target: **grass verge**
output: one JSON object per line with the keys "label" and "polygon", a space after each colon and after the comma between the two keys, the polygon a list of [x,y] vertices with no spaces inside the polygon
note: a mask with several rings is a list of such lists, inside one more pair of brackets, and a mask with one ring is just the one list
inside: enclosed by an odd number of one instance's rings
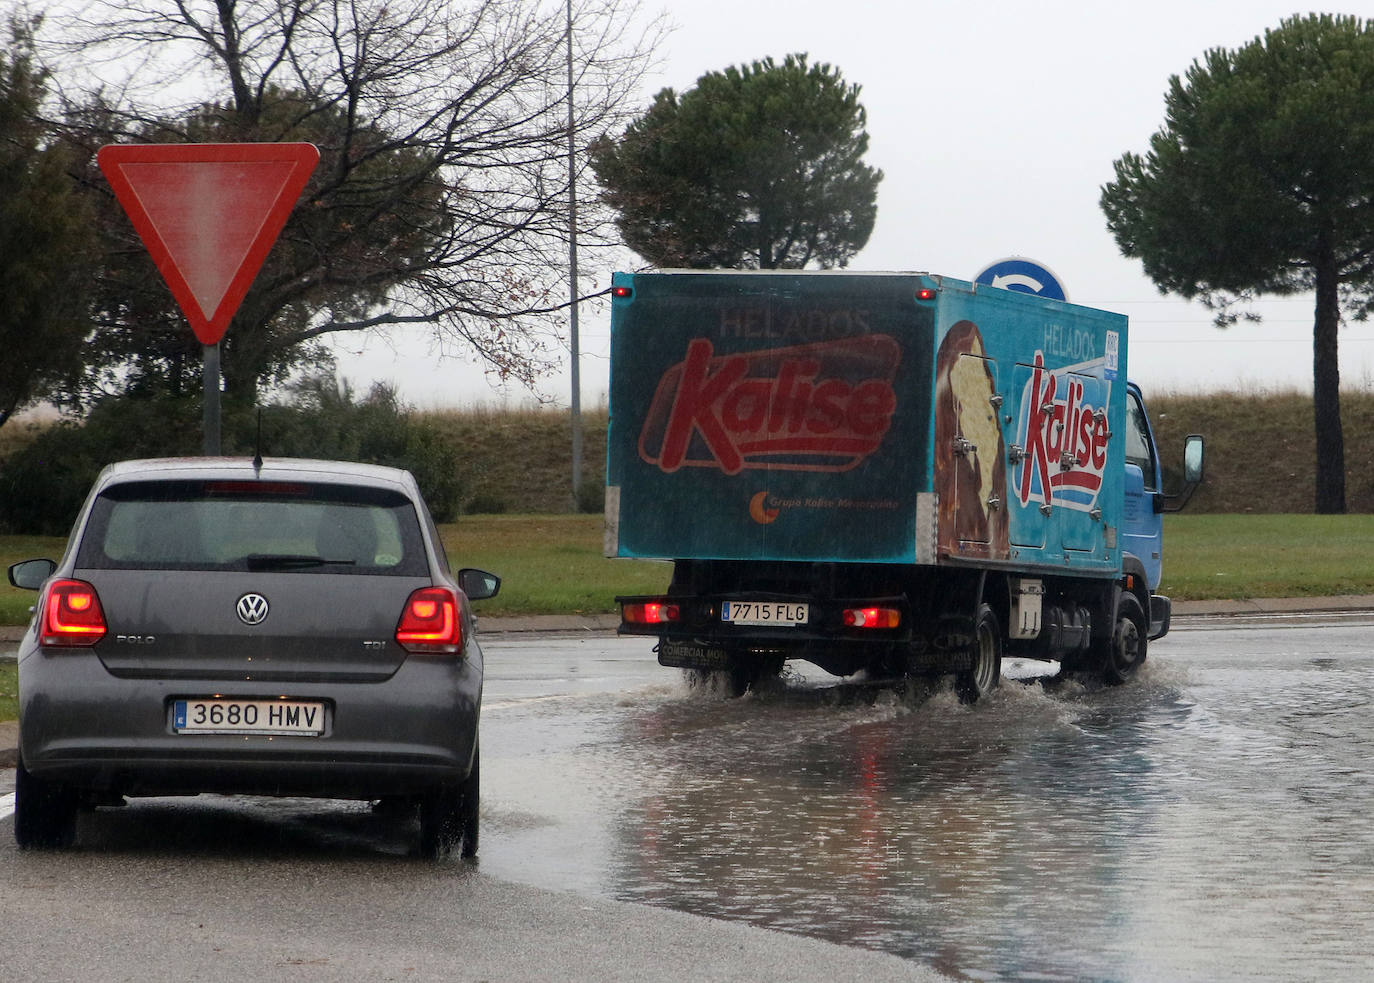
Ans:
{"label": "grass verge", "polygon": [[[1225,515],[1185,514],[1166,516],[1163,592],[1177,600],[1229,599],[1374,594],[1374,515]],[[493,616],[543,614],[597,614],[613,612],[615,595],[658,592],[665,588],[670,572],[667,564],[651,561],[609,560],[602,556],[602,517],[594,515],[505,515],[470,516],[440,529],[452,565],[482,567],[503,577],[502,593],[493,600],[480,602],[479,613]],[[59,538],[0,537],[0,566],[35,556],[59,557],[64,543]],[[5,585],[0,586],[0,624],[25,624],[35,595]]]}
{"label": "grass verge", "polygon": [[1374,594],[1374,515],[1202,515],[1183,514],[1166,516],[1162,593],[1177,599],[1198,600]]}
{"label": "grass verge", "polygon": [[666,589],[672,567],[664,562],[611,559],[602,556],[603,522],[601,515],[499,515],[466,517],[455,524],[440,527],[445,547],[453,567],[481,567],[503,578],[499,596],[477,604],[478,615],[597,614],[615,611],[615,595],[653,593]]}
{"label": "grass verge", "polygon": [[2,660],[0,664],[0,721],[16,720],[18,716],[18,700],[17,663],[10,660]]}

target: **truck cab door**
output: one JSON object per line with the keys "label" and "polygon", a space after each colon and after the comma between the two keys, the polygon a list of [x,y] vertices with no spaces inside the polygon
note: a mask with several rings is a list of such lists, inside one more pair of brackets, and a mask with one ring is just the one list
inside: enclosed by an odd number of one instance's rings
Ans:
{"label": "truck cab door", "polygon": [[1158,589],[1162,570],[1162,516],[1158,507],[1161,491],[1160,467],[1154,438],[1138,387],[1130,384],[1126,396],[1124,503],[1121,534],[1123,551],[1137,557],[1144,566],[1149,588],[1152,592]]}

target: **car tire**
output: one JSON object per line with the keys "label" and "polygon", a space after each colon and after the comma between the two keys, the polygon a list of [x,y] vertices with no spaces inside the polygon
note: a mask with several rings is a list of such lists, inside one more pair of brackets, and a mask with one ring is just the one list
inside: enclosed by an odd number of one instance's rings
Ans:
{"label": "car tire", "polygon": [[37,778],[28,771],[21,757],[16,764],[14,832],[16,842],[21,849],[65,849],[74,845],[76,837],[76,822],[79,802],[75,792],[63,786]]}
{"label": "car tire", "polygon": [[419,809],[420,833],[420,851],[423,856],[434,859],[447,857],[457,846],[461,857],[470,859],[476,856],[479,842],[480,780],[480,749],[475,747],[471,769],[467,777],[456,786],[445,786],[421,797]]}
{"label": "car tire", "polygon": [[478,852],[480,825],[480,748],[475,746],[471,768],[468,776],[460,787],[460,818],[462,829],[460,844],[460,857],[467,859],[475,858]]}

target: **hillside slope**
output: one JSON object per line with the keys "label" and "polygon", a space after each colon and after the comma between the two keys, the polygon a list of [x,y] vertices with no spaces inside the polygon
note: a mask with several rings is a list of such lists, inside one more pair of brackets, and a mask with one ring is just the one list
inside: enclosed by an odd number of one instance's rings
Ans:
{"label": "hillside slope", "polygon": [[[1229,392],[1198,394],[1145,393],[1166,470],[1166,487],[1173,488],[1186,434],[1199,432],[1207,437],[1207,478],[1188,508],[1193,513],[1310,513],[1315,505],[1313,415],[1311,395],[1297,392],[1248,394]],[[465,480],[464,511],[471,513],[557,513],[574,511],[571,487],[571,423],[567,410],[501,410],[481,408],[461,411],[432,411],[424,414],[457,446]],[[1350,391],[1342,393],[1349,512],[1374,514],[1374,392]],[[600,512],[608,415],[604,408],[583,413],[583,511]],[[32,427],[51,425],[47,419],[36,424],[12,423],[0,429],[0,459],[32,436]]]}
{"label": "hillside slope", "polygon": [[[1190,513],[1305,513],[1313,510],[1315,497],[1313,475],[1315,460],[1311,395],[1296,392],[1255,394],[1227,393],[1189,395],[1146,392],[1146,399],[1166,470],[1166,487],[1173,488],[1186,434],[1201,433],[1207,438],[1207,479],[1189,505]],[[467,512],[554,512],[571,510],[571,424],[567,411],[496,411],[485,410],[437,412],[429,415],[457,444],[469,470],[471,490]],[[1350,391],[1342,394],[1346,452],[1348,505],[1351,512],[1374,513],[1374,393]],[[584,414],[584,503],[592,512],[599,508],[598,490],[603,481],[607,415],[602,410]]]}
{"label": "hillside slope", "polygon": [[[1185,435],[1198,432],[1206,437],[1206,479],[1187,509],[1193,513],[1311,513],[1315,502],[1315,464],[1314,415],[1311,395],[1297,392],[1270,394],[1219,393],[1198,395],[1144,393],[1166,469],[1166,487],[1173,487],[1170,472],[1179,472]],[[1342,394],[1348,512],[1374,514],[1374,393],[1350,391]]]}

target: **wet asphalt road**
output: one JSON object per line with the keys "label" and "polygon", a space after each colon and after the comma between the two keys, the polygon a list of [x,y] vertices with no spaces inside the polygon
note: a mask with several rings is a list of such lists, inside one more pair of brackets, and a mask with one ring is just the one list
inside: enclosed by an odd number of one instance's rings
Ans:
{"label": "wet asphalt road", "polygon": [[[1113,689],[1044,680],[1042,663],[1008,664],[1009,679],[988,704],[967,709],[946,690],[909,698],[805,678],[740,701],[688,690],[671,672],[644,680],[642,663],[615,661],[625,642],[563,652],[567,696],[524,683],[526,702],[511,701],[485,721],[484,746],[517,747],[487,792],[510,831],[484,850],[484,867],[509,878],[744,922],[895,954],[958,978],[984,980],[1368,980],[1374,971],[1367,941],[1374,928],[1374,717],[1374,658],[1368,616],[1193,620],[1156,645],[1139,680]],[[534,656],[559,666],[559,654],[509,650],[492,662],[498,678]],[[624,672],[626,687],[608,685]]]}
{"label": "wet asphalt road", "polygon": [[[223,965],[303,979],[443,979],[572,979],[887,978],[934,970],[960,980],[1367,980],[1368,938],[1374,926],[1374,814],[1371,617],[1189,620],[1154,648],[1140,680],[1116,690],[1045,681],[1039,663],[1008,664],[1005,686],[984,706],[964,708],[946,691],[899,696],[810,674],[739,700],[687,688],[674,671],[657,668],[643,641],[593,636],[490,639],[483,734],[484,826],[480,864],[427,865],[407,857],[403,834],[355,806],[243,800],[157,800],[82,820],[83,851],[67,855],[25,855],[0,842],[0,944],[36,966],[71,932],[94,968],[139,965],[120,958],[146,946],[215,980]],[[844,969],[826,960],[866,956],[883,961]],[[545,978],[515,958],[543,952]],[[475,938],[482,957],[455,976]],[[80,931],[93,908],[107,932]],[[792,962],[776,962],[766,945],[779,945]]]}

